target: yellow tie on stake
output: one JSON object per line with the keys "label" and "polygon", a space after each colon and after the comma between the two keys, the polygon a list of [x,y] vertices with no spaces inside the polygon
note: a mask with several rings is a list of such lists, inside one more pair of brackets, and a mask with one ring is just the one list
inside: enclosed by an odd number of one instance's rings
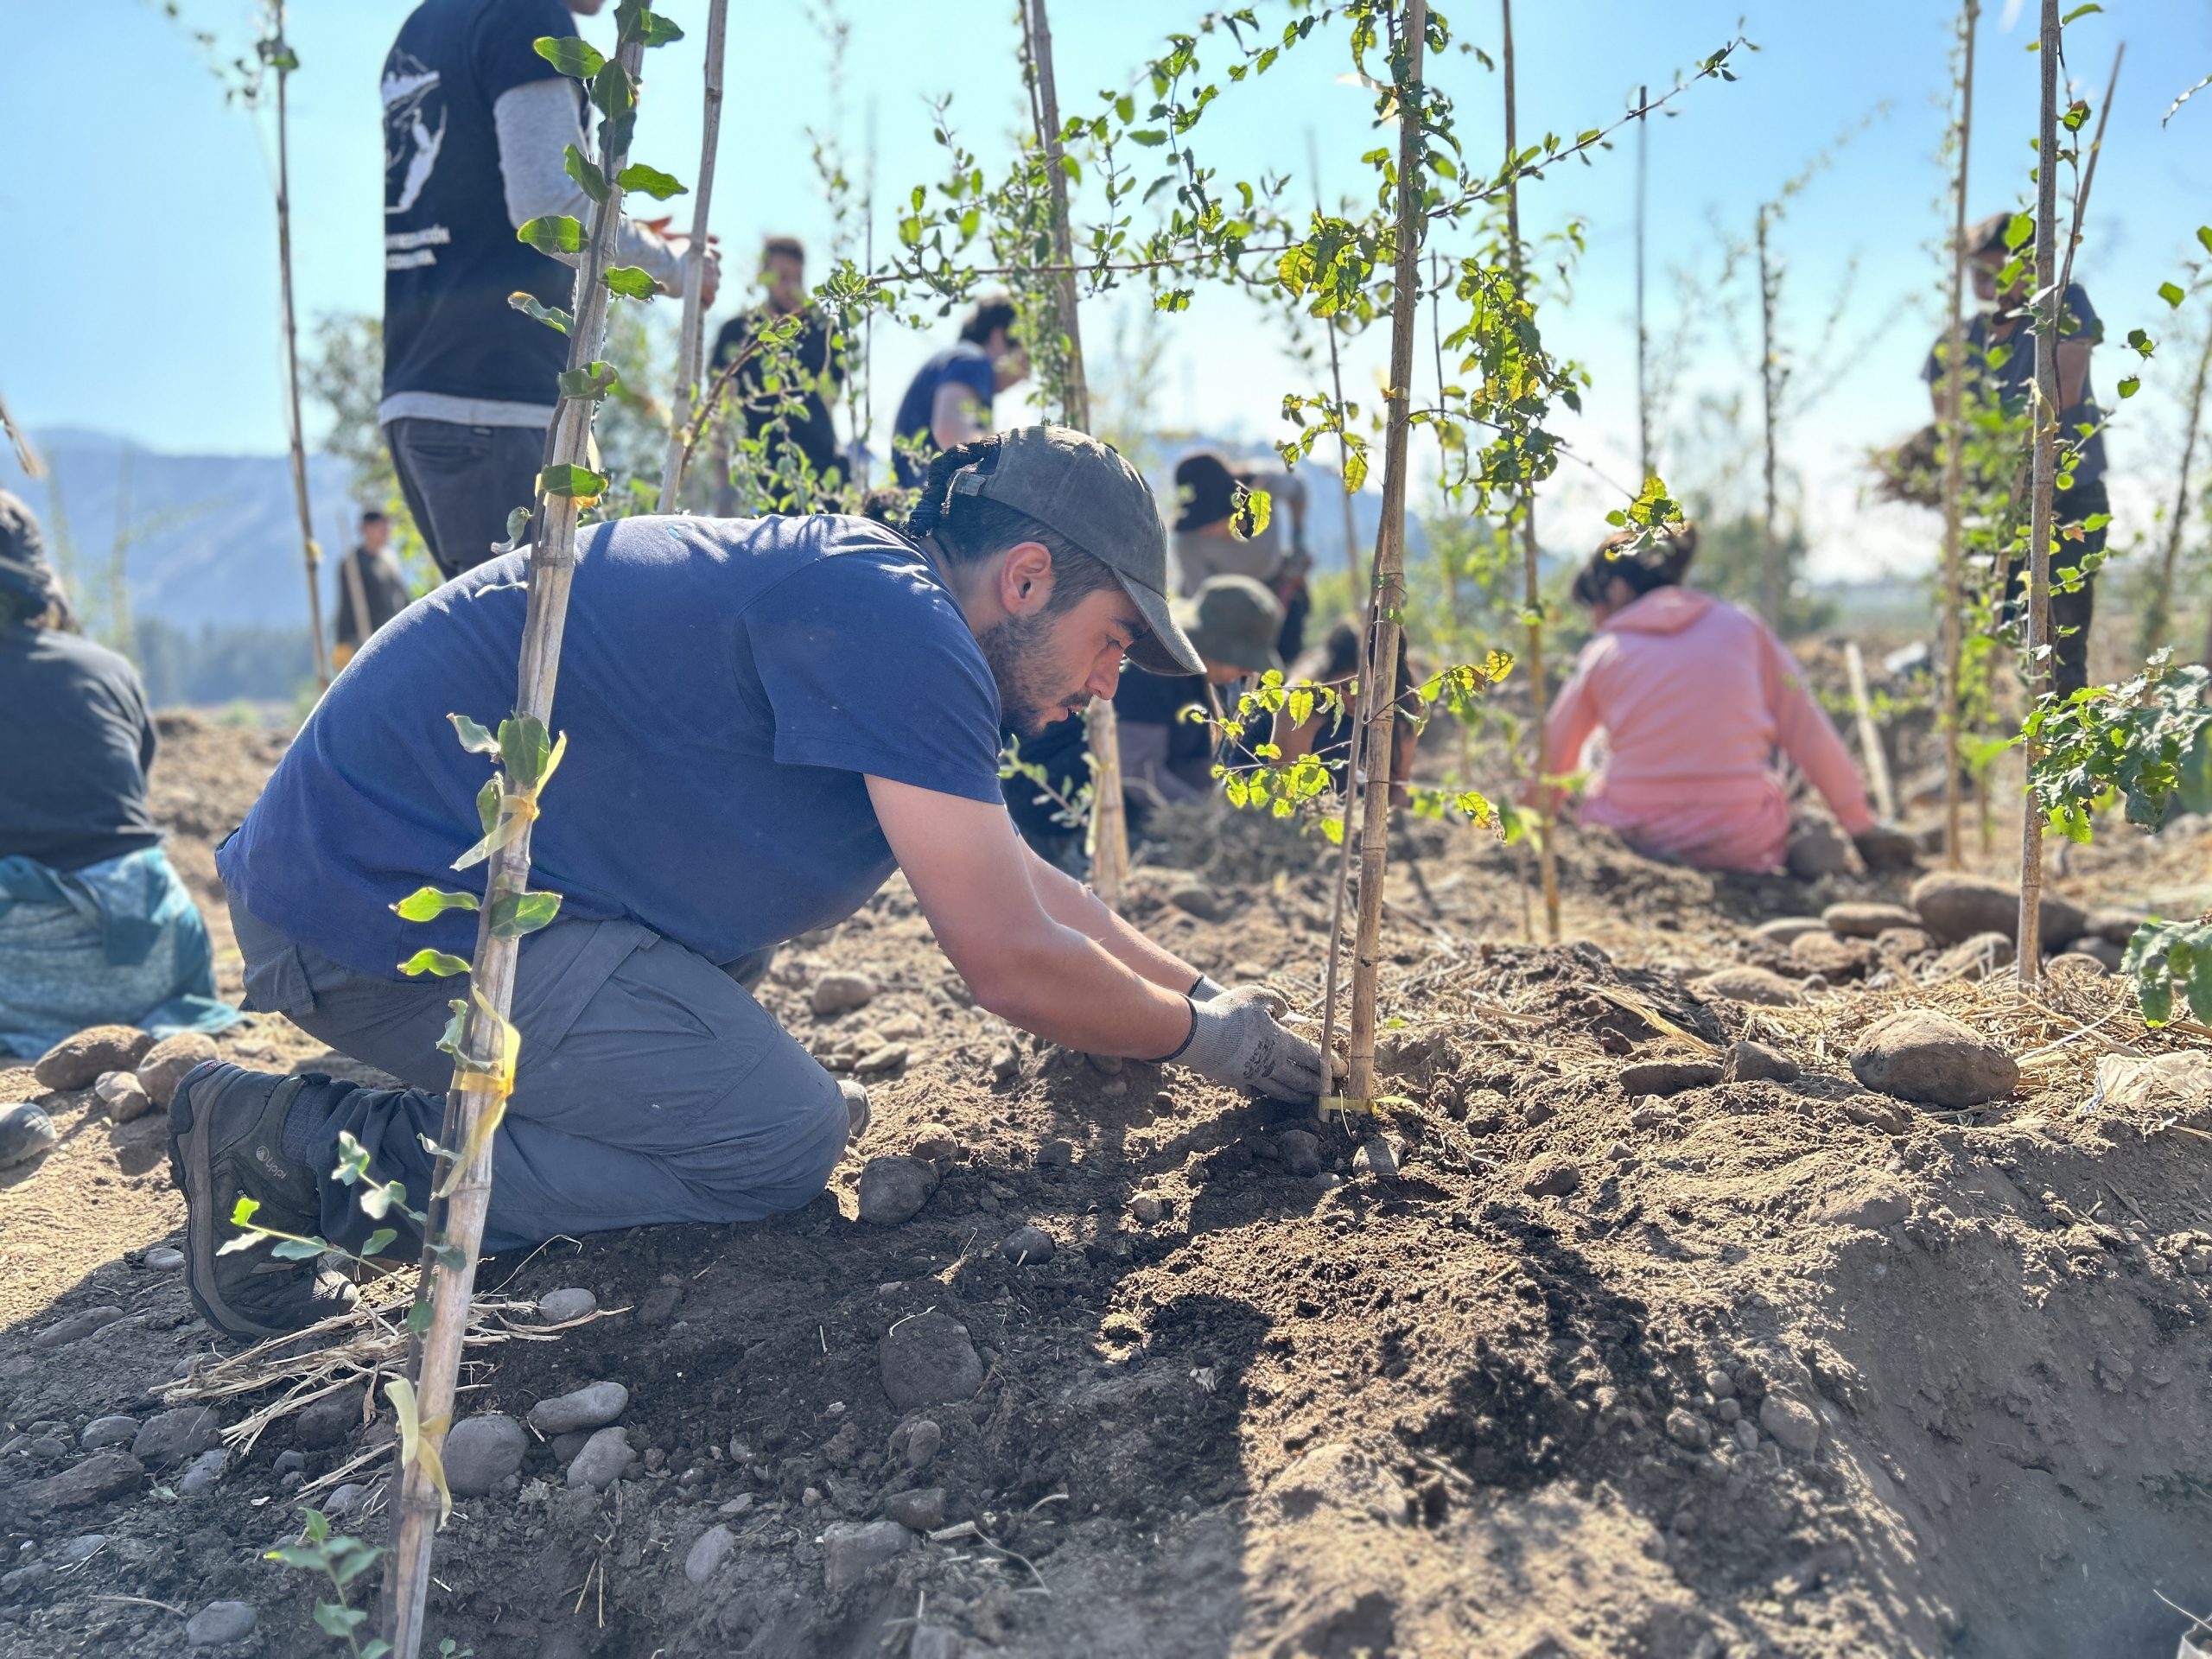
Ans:
{"label": "yellow tie on stake", "polygon": [[502,1121],[513,1088],[520,1042],[518,1029],[493,1009],[480,991],[471,991],[476,1013],[490,1023],[498,1050],[495,1058],[478,1067],[466,1059],[455,1071],[451,1087],[456,1091],[477,1090],[487,1096],[486,1103],[445,1181],[433,1195],[441,1199],[450,1196],[465,1172],[483,1151]]}
{"label": "yellow tie on stake", "polygon": [[441,1417],[426,1423],[419,1421],[419,1407],[413,1384],[405,1377],[392,1377],[384,1387],[394,1408],[401,1440],[401,1467],[418,1464],[440,1496],[440,1527],[449,1518],[454,1505],[439,1450],[428,1437],[433,1434],[442,1436],[449,1426],[449,1417]]}

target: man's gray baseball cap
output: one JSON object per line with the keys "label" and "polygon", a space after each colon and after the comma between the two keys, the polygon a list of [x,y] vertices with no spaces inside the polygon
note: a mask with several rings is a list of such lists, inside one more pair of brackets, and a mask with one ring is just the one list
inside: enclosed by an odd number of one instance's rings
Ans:
{"label": "man's gray baseball cap", "polygon": [[1141,613],[1151,632],[1131,647],[1128,659],[1147,671],[1167,676],[1204,673],[1205,660],[1172,615],[1167,593],[1167,538],[1152,491],[1135,468],[1110,446],[1070,427],[1041,424],[998,434],[995,459],[963,470],[951,483],[953,493],[978,495],[1021,512],[1106,565]]}

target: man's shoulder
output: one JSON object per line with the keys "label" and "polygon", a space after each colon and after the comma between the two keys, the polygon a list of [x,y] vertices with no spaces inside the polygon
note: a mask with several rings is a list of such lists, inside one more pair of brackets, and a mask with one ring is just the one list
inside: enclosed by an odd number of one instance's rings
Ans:
{"label": "man's shoulder", "polygon": [[56,629],[22,630],[27,637],[18,639],[25,673],[34,679],[82,688],[93,685],[106,687],[134,697],[142,696],[137,671],[128,660],[118,653],[80,635]]}

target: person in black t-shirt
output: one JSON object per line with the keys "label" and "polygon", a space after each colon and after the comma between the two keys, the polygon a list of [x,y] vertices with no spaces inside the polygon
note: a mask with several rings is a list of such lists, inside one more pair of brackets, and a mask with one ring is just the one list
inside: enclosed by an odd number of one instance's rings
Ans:
{"label": "person in black t-shirt", "polygon": [[[489,558],[511,510],[531,501],[569,346],[565,336],[511,308],[509,295],[525,292],[547,307],[570,308],[574,277],[566,264],[518,241],[514,232],[531,219],[560,213],[588,221],[591,204],[563,166],[569,144],[589,156],[580,83],[563,76],[532,48],[537,38],[572,35],[571,13],[596,14],[601,0],[423,0],[404,22],[384,65],[385,307],[383,397],[378,414],[410,510],[441,569],[448,578]],[[682,238],[626,219],[618,238],[618,263],[648,270],[668,294],[683,292]],[[703,301],[714,300],[715,265],[703,264]]]}
{"label": "person in black t-shirt", "polygon": [[[795,237],[775,236],[764,243],[761,268],[764,296],[760,304],[730,318],[720,328],[708,370],[712,376],[739,362],[729,391],[741,414],[747,435],[766,448],[759,463],[780,474],[780,496],[800,461],[811,486],[772,505],[804,511],[831,502],[842,477],[839,442],[828,401],[845,383],[846,365],[828,320],[806,302],[804,245]],[[748,516],[760,506],[744,499],[730,480],[729,446],[727,430],[718,436],[715,512],[717,517]],[[764,328],[795,315],[802,319],[798,335],[785,346],[772,353],[756,345]]]}
{"label": "person in black t-shirt", "polygon": [[334,631],[333,666],[342,669],[368,638],[406,608],[411,599],[404,573],[388,546],[391,527],[387,515],[378,509],[365,509],[360,518],[360,543],[340,563],[338,572],[339,602]]}
{"label": "person in black t-shirt", "polygon": [[238,1015],[214,998],[211,950],[203,922],[160,848],[161,835],[148,810],[146,775],[158,743],[137,676],[124,658],[76,634],[64,594],[47,563],[36,521],[19,499],[0,491],[0,1052],[35,1058],[79,1028],[102,1023],[139,1024],[162,1034],[183,1028],[220,1029]]}

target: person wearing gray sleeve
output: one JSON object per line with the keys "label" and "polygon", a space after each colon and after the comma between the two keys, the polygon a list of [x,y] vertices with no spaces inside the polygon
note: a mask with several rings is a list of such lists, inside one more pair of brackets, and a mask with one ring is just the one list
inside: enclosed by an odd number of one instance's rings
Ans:
{"label": "person wearing gray sleeve", "polygon": [[[554,308],[572,304],[573,276],[568,266],[516,239],[520,225],[549,213],[585,217],[589,204],[563,167],[568,145],[588,151],[579,88],[533,49],[537,38],[574,35],[572,13],[594,15],[602,0],[423,0],[402,25],[381,73],[385,160],[385,287],[384,385],[378,415],[410,514],[447,579],[489,559],[512,509],[531,499],[566,352],[565,338],[511,308],[508,296],[520,291]],[[650,270],[665,293],[681,295],[685,274],[681,238],[626,220],[619,241],[620,260]],[[711,257],[703,265],[702,299],[713,302],[716,273]]]}

